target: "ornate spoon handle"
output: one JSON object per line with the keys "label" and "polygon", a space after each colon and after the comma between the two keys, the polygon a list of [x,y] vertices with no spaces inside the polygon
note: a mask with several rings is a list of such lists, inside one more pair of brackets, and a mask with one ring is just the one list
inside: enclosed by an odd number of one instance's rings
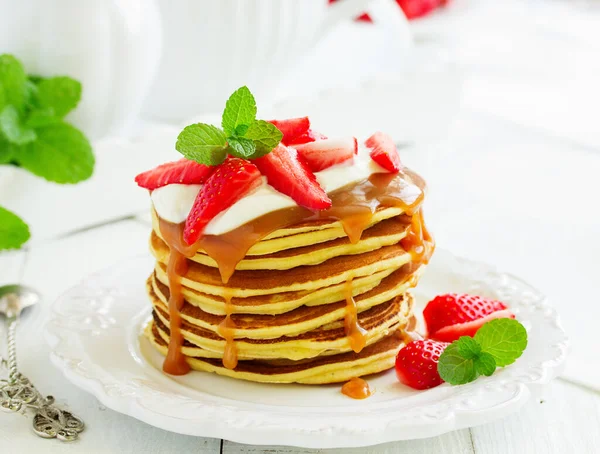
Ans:
{"label": "ornate spoon handle", "polygon": [[18,321],[18,316],[12,316],[7,319],[7,335],[8,355],[9,383],[16,383],[18,375],[17,364],[16,341],[16,332]]}
{"label": "ornate spoon handle", "polygon": [[33,421],[33,431],[39,436],[45,438],[56,438],[62,441],[73,441],[78,439],[79,435],[85,428],[83,421],[68,411],[62,410],[55,405],[53,396],[43,397],[28,379],[17,371],[16,362],[16,350],[13,336],[12,351],[9,342],[9,357],[8,362],[0,357],[0,365],[9,368],[9,381],[0,380],[0,408],[6,411],[17,412],[24,408],[31,408],[35,410]]}

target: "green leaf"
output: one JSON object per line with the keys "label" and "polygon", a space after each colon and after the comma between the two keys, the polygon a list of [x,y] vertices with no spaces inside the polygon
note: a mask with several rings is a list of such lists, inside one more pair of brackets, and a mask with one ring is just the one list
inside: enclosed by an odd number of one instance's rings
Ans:
{"label": "green leaf", "polygon": [[281,141],[283,135],[279,129],[269,122],[262,120],[258,120],[251,124],[245,135],[246,138],[253,140],[256,146],[256,153],[252,158],[257,158],[265,155],[272,151]]}
{"label": "green leaf", "polygon": [[29,79],[25,83],[25,105],[29,111],[34,110],[39,108],[38,89],[37,85]]}
{"label": "green leaf", "polygon": [[189,159],[205,165],[217,165],[221,163],[225,160],[227,153],[227,139],[223,131],[214,126],[200,123],[187,126],[179,135],[176,144],[176,150]]}
{"label": "green leaf", "polygon": [[239,137],[241,137],[245,135],[249,128],[249,125],[243,124],[241,124],[236,127],[233,135]]}
{"label": "green leaf", "polygon": [[495,372],[496,368],[496,362],[494,358],[490,353],[482,352],[478,357],[474,359],[474,367],[478,374],[487,376],[491,376]]}
{"label": "green leaf", "polygon": [[25,123],[28,127],[35,128],[46,126],[63,122],[59,117],[55,116],[54,109],[50,107],[40,108],[41,109],[33,110],[30,114]]}
{"label": "green leaf", "polygon": [[438,366],[438,371],[441,377],[444,381],[453,385],[456,385],[468,383],[476,379],[477,375],[472,359],[465,359],[459,352],[458,341],[455,341],[445,349],[439,359]]}
{"label": "green leaf", "polygon": [[76,107],[81,97],[82,86],[79,82],[69,77],[62,76],[45,79],[39,82],[38,86],[38,98],[41,107],[49,107],[53,109],[56,116],[62,118]]}
{"label": "green leaf", "polygon": [[0,250],[11,249],[19,249],[30,237],[30,233],[27,224],[16,215],[0,206]]}
{"label": "green leaf", "polygon": [[502,367],[512,364],[515,360],[521,356],[527,345],[527,333],[523,325],[516,320],[504,318],[489,321],[482,326],[477,332],[475,338],[481,346],[483,352],[489,353],[494,357],[497,366]]}
{"label": "green leaf", "polygon": [[26,144],[36,140],[36,134],[34,130],[21,123],[19,113],[16,107],[12,105],[7,105],[0,113],[0,129],[8,141],[13,144],[20,145]]}
{"label": "green leaf", "polygon": [[241,137],[232,137],[228,139],[228,143],[230,148],[230,153],[234,156],[239,157],[245,159],[250,159],[254,154],[256,150],[256,146],[252,140]]}
{"label": "green leaf", "polygon": [[11,162],[13,158],[15,151],[16,147],[10,143],[8,141],[0,132],[0,164],[6,164]]}
{"label": "green leaf", "polygon": [[467,359],[474,359],[478,357],[481,352],[481,347],[477,341],[472,338],[468,336],[461,336],[457,341],[458,351],[461,356]]}
{"label": "green leaf", "polygon": [[222,118],[222,128],[228,136],[234,135],[239,125],[245,125],[249,126],[255,121],[257,109],[255,100],[249,89],[245,85],[234,92],[229,98],[226,103]]}
{"label": "green leaf", "polygon": [[23,107],[25,103],[25,94],[26,90],[25,83],[27,78],[23,66],[14,56],[8,54],[0,55],[0,111],[7,105],[12,105],[20,111]]}
{"label": "green leaf", "polygon": [[27,144],[16,154],[15,158],[19,164],[36,175],[40,176],[50,181],[65,184],[73,184],[88,179],[93,173],[95,161],[91,145],[81,131],[66,123],[62,122],[52,125],[37,129],[38,139],[34,142]]}

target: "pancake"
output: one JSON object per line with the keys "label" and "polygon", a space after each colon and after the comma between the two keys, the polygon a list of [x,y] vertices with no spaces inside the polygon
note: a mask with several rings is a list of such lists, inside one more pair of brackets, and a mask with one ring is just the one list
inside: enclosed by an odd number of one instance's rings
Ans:
{"label": "pancake", "polygon": [[[292,291],[313,290],[346,281],[350,278],[360,277],[386,270],[395,270],[411,261],[411,255],[404,250],[401,245],[396,244],[358,255],[338,256],[317,265],[296,267],[291,273],[286,270],[271,270],[267,272],[260,270],[244,270],[236,271],[225,286],[217,269],[188,260],[189,269],[181,279],[183,286],[205,293],[222,296],[229,295],[243,298],[258,295],[276,294]],[[166,275],[166,262],[169,256],[168,247],[161,255],[153,251],[157,257],[156,272],[159,277]]]}
{"label": "pancake", "polygon": [[[247,256],[236,265],[235,270],[285,270],[302,266],[320,264],[331,258],[346,255],[360,254],[378,249],[382,247],[396,244],[406,237],[407,231],[410,225],[410,218],[400,217],[383,221],[364,231],[359,243],[352,244],[348,237],[339,238],[326,242],[298,247],[290,248],[264,255]],[[150,242],[151,250],[155,252],[156,259],[166,261],[165,256],[168,252],[168,247],[153,230]],[[197,253],[190,259],[200,264],[216,268],[218,264],[212,258],[204,253]]]}
{"label": "pancake", "polygon": [[[312,331],[295,336],[284,336],[274,339],[256,339],[244,338],[234,340],[238,359],[286,359],[297,360],[311,358],[322,355],[336,354],[352,350],[342,322],[326,325]],[[386,336],[391,332],[400,329],[404,329],[410,322],[407,316],[410,305],[405,302],[400,310],[397,302],[390,302],[377,310],[367,311],[360,319],[360,323],[366,332],[365,341],[367,346]],[[217,334],[183,321],[181,328],[182,333],[189,346],[195,348],[194,352],[186,352],[190,356],[217,358],[222,358],[227,347],[226,341]],[[163,339],[168,342],[170,334],[167,312],[160,308],[155,308],[153,318]]]}
{"label": "pancake", "polygon": [[[279,229],[266,236],[260,241],[252,246],[246,253],[247,256],[262,255],[269,254],[293,248],[313,245],[348,236],[347,235],[340,221],[321,220],[300,223],[283,229]],[[367,227],[368,228],[384,220],[396,217],[402,215],[404,211],[399,208],[387,207],[378,207]],[[164,241],[160,231],[158,217],[154,209],[151,212],[153,231],[154,234]]]}
{"label": "pancake", "polygon": [[[347,301],[338,300],[337,302],[315,306],[300,306],[290,311],[274,315],[262,314],[232,313],[231,318],[233,324],[232,333],[233,337],[272,338],[283,336],[291,336],[309,331],[344,318],[346,311]],[[401,273],[397,272],[383,279],[379,285],[367,292],[355,296],[354,300],[358,314],[364,311],[397,297],[402,297],[411,284]],[[217,332],[219,326],[225,319],[225,310],[223,302],[222,315],[212,314],[204,311],[199,307],[186,302],[180,310],[182,319],[198,327]],[[167,311],[167,303],[170,295],[169,288],[152,277],[147,282],[149,296],[154,306]]]}
{"label": "pancake", "polygon": [[[257,382],[272,383],[328,384],[343,382],[352,378],[381,372],[394,366],[397,351],[404,345],[401,331],[395,330],[387,336],[363,349],[360,353],[348,352],[335,355],[329,355],[319,356],[309,361],[272,362],[255,360],[239,361],[235,369],[228,369],[223,366],[221,359],[216,359],[185,356],[187,363],[195,370],[215,373],[233,378]],[[166,356],[168,343],[159,334],[155,323],[149,323],[144,333],[153,346],[162,354]],[[186,341],[184,348],[188,346]]]}

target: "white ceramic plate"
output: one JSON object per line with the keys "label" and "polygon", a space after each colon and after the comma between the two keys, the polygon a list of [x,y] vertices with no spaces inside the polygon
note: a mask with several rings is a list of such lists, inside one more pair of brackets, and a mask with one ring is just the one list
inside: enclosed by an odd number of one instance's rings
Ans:
{"label": "white ceramic plate", "polygon": [[515,411],[527,400],[534,385],[546,383],[557,375],[566,355],[568,340],[553,309],[546,305],[544,296],[516,277],[496,271],[489,266],[458,258],[438,249],[415,295],[421,305],[434,295],[451,291],[464,291],[498,298],[510,305],[529,332],[529,345],[523,356],[513,365],[467,385],[454,387],[445,385],[421,393],[400,385],[393,370],[367,379],[377,392],[365,401],[355,401],[341,394],[339,385],[320,386],[256,384],[199,372],[176,378],[160,373],[161,358],[140,335],[142,327],[149,317],[150,305],[145,295],[144,282],[153,267],[150,257],[134,258],[92,276],[67,292],[55,304],[46,331],[51,347],[53,362],[70,381],[93,394],[106,406],[166,430],[197,436],[217,437],[248,444],[289,445],[314,448],[357,447],[392,441],[435,436],[453,430],[490,422]]}

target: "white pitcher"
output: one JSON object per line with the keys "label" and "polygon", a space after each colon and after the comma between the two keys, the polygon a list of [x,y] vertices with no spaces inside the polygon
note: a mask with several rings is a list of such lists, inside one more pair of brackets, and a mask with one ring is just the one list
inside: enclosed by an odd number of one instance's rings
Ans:
{"label": "white pitcher", "polygon": [[23,62],[28,72],[44,76],[69,75],[81,81],[83,86],[82,99],[77,109],[69,118],[93,138],[125,131],[136,118],[154,75],[160,57],[161,43],[161,27],[156,0],[0,0],[0,53],[13,53]]}
{"label": "white pitcher", "polygon": [[[398,32],[397,40],[409,40],[405,16],[393,0],[341,0],[331,5],[325,0],[158,0],[163,27],[163,52],[158,73],[144,107],[144,114],[156,119],[178,122],[200,114],[221,112],[228,95],[241,85],[247,85],[263,105],[271,101],[274,89],[292,62],[297,61],[341,20],[349,20],[364,11],[376,6],[378,10],[377,23],[392,22]],[[319,69],[307,68],[307,72]]]}

